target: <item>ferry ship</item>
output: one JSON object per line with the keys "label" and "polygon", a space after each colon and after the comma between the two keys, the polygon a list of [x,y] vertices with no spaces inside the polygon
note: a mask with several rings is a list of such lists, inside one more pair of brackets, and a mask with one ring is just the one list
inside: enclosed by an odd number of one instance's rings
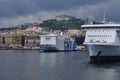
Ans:
{"label": "ferry ship", "polygon": [[61,32],[61,35],[54,34],[42,35],[40,37],[40,47],[43,52],[53,52],[66,51],[71,51],[76,50],[74,49],[78,46],[77,45],[74,39],[73,39],[69,37],[66,38]]}
{"label": "ferry ship", "polygon": [[90,63],[91,61],[94,62],[98,62],[113,61],[120,61],[120,24],[110,23],[107,24],[107,23],[103,24],[86,24],[81,26],[83,30],[84,32],[85,30],[85,40],[83,44],[86,46],[89,53],[90,59]]}

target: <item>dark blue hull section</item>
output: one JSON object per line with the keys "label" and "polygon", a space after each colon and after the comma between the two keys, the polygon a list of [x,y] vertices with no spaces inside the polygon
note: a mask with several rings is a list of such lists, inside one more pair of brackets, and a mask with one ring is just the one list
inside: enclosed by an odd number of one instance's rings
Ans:
{"label": "dark blue hull section", "polygon": [[120,56],[90,56],[90,62],[120,62]]}

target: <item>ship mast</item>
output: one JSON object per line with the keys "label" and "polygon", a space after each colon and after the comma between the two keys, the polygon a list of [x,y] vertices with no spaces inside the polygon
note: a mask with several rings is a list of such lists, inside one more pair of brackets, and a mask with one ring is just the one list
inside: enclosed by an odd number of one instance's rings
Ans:
{"label": "ship mast", "polygon": [[106,13],[104,9],[104,13],[102,23],[106,23]]}

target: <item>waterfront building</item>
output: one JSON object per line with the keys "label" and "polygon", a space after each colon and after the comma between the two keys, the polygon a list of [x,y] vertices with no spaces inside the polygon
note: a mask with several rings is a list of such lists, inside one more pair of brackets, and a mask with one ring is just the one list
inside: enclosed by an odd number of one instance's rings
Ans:
{"label": "waterfront building", "polygon": [[10,35],[5,35],[3,38],[3,45],[8,46],[10,46],[12,43],[12,36]]}
{"label": "waterfront building", "polygon": [[39,48],[40,44],[40,40],[39,36],[25,36],[24,38],[25,40],[24,45],[25,43],[24,47],[27,48]]}
{"label": "waterfront building", "polygon": [[24,36],[22,35],[13,35],[12,38],[12,46],[15,47],[20,47],[24,46]]}
{"label": "waterfront building", "polygon": [[4,42],[4,40],[3,36],[0,36],[0,46],[2,46]]}

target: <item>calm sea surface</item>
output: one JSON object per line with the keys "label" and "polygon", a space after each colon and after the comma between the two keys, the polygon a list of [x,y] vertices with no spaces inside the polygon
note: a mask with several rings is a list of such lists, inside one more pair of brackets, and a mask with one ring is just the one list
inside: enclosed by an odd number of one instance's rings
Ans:
{"label": "calm sea surface", "polygon": [[0,53],[0,80],[120,80],[120,63],[98,64],[92,64],[88,63],[88,53],[84,51],[70,52],[62,52],[44,53],[40,53],[40,51],[35,50],[31,51],[33,50],[1,50]]}

